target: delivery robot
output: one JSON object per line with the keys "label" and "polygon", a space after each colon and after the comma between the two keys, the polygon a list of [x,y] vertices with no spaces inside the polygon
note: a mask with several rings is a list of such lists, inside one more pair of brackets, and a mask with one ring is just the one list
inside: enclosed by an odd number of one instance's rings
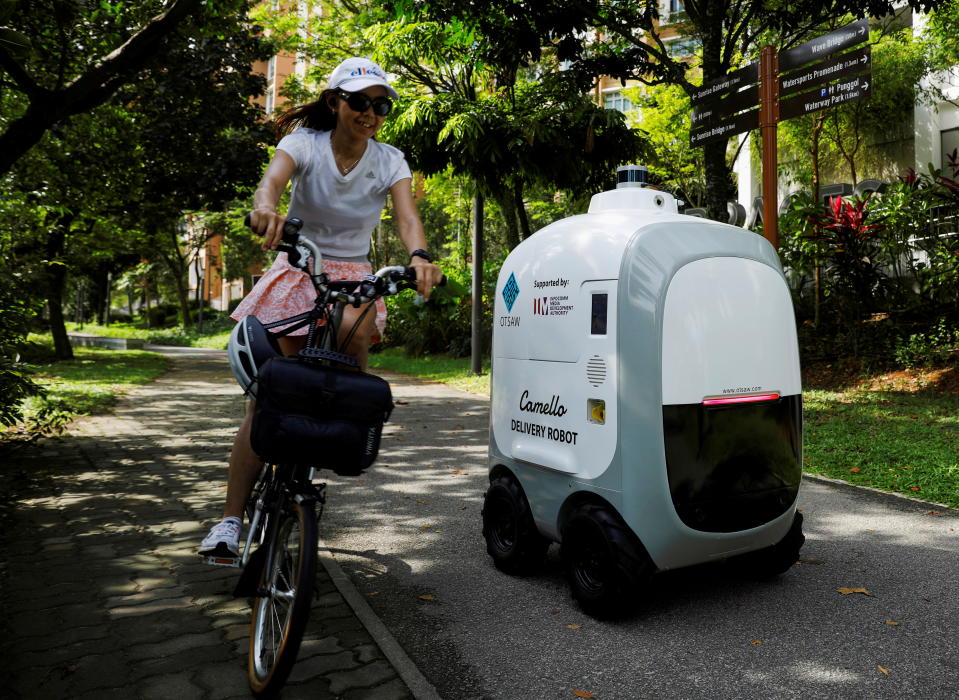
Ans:
{"label": "delivery robot", "polygon": [[551,542],[559,542],[567,580],[582,610],[597,617],[617,617],[634,609],[653,573],[729,558],[758,576],[778,575],[795,563],[804,539],[796,503],[801,477],[801,382],[796,330],[790,294],[775,250],[764,238],[748,230],[678,213],[675,197],[645,186],[645,167],[620,167],[617,188],[593,196],[587,213],[551,223],[520,244],[505,260],[496,285],[493,325],[489,480],[482,516],[487,551],[500,571],[525,574],[541,563]]}

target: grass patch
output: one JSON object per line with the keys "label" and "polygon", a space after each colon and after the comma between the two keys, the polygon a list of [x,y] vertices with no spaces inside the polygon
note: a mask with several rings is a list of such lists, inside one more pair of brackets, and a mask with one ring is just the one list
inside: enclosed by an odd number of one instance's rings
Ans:
{"label": "grass patch", "polygon": [[[11,439],[28,437],[41,433],[58,431],[76,416],[106,412],[114,404],[118,396],[138,385],[150,382],[165,371],[169,365],[168,358],[153,352],[134,350],[123,351],[104,348],[74,347],[74,360],[33,364],[34,380],[46,390],[46,396],[27,398],[24,403],[25,420],[21,424],[4,429],[2,436]],[[49,336],[32,336],[31,340],[46,340],[49,344]]]}
{"label": "grass patch", "polygon": [[115,323],[108,326],[85,324],[81,327],[75,323],[66,323],[67,331],[85,333],[105,337],[113,337],[139,339],[152,344],[221,349],[225,349],[234,324],[231,319],[221,317],[204,323],[204,333],[197,332],[195,328],[184,329],[179,327],[146,329],[131,323]]}
{"label": "grass patch", "polygon": [[925,391],[913,392],[855,391],[835,392],[813,390],[804,392],[804,467],[808,472],[940,503],[959,508],[959,395]]}
{"label": "grass patch", "polygon": [[433,355],[414,358],[406,356],[401,348],[387,348],[380,352],[369,354],[369,369],[384,369],[443,383],[468,392],[489,396],[489,374],[490,366],[488,358],[484,363],[483,369],[484,374],[479,376],[470,374],[471,358],[453,358],[441,355]]}

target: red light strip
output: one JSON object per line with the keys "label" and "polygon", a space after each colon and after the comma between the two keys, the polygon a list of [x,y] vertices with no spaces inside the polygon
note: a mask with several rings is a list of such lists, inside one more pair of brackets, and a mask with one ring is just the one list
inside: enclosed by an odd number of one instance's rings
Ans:
{"label": "red light strip", "polygon": [[703,400],[703,405],[708,406],[736,404],[771,401],[777,400],[781,397],[779,393],[766,394],[746,396],[740,396],[716,398],[708,398]]}

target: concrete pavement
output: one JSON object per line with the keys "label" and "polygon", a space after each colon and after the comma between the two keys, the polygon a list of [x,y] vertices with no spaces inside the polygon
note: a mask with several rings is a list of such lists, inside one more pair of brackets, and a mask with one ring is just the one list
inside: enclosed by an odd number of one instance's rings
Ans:
{"label": "concrete pavement", "polygon": [[[195,554],[197,544],[221,511],[228,450],[244,407],[222,353],[169,349],[174,362],[171,372],[123,397],[112,414],[78,420],[65,436],[23,448],[6,457],[5,475],[32,474],[36,480],[6,512],[0,537],[0,594],[3,634],[0,650],[6,672],[2,696],[14,698],[154,698],[186,700],[249,697],[246,676],[249,604],[230,596],[238,570],[205,566]],[[376,629],[371,612],[368,619],[379,644],[340,592],[350,595],[351,585],[327,552],[318,571],[319,591],[302,648],[282,698],[397,700],[413,697],[430,697],[432,690],[385,629]]]}

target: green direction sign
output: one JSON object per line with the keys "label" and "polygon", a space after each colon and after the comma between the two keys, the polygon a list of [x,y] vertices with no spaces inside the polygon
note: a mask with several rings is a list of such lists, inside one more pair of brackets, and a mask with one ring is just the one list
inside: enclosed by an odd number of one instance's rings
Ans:
{"label": "green direction sign", "polygon": [[843,104],[868,97],[871,92],[871,72],[864,75],[837,82],[797,96],[780,101],[780,119],[784,120]]}
{"label": "green direction sign", "polygon": [[750,64],[723,77],[702,85],[691,94],[691,104],[695,106],[705,104],[719,98],[728,93],[758,81],[759,73],[757,61]]}
{"label": "green direction sign", "polygon": [[779,78],[780,97],[784,95],[866,71],[871,70],[871,47],[867,46],[862,48],[804,68]]}
{"label": "green direction sign", "polygon": [[690,131],[690,141],[691,147],[697,147],[716,140],[723,139],[757,128],[759,124],[759,109],[754,110],[740,114],[728,120],[695,128]]}
{"label": "green direction sign", "polygon": [[857,45],[869,39],[868,20],[862,19],[778,54],[779,70],[783,71],[792,69],[813,61]]}

